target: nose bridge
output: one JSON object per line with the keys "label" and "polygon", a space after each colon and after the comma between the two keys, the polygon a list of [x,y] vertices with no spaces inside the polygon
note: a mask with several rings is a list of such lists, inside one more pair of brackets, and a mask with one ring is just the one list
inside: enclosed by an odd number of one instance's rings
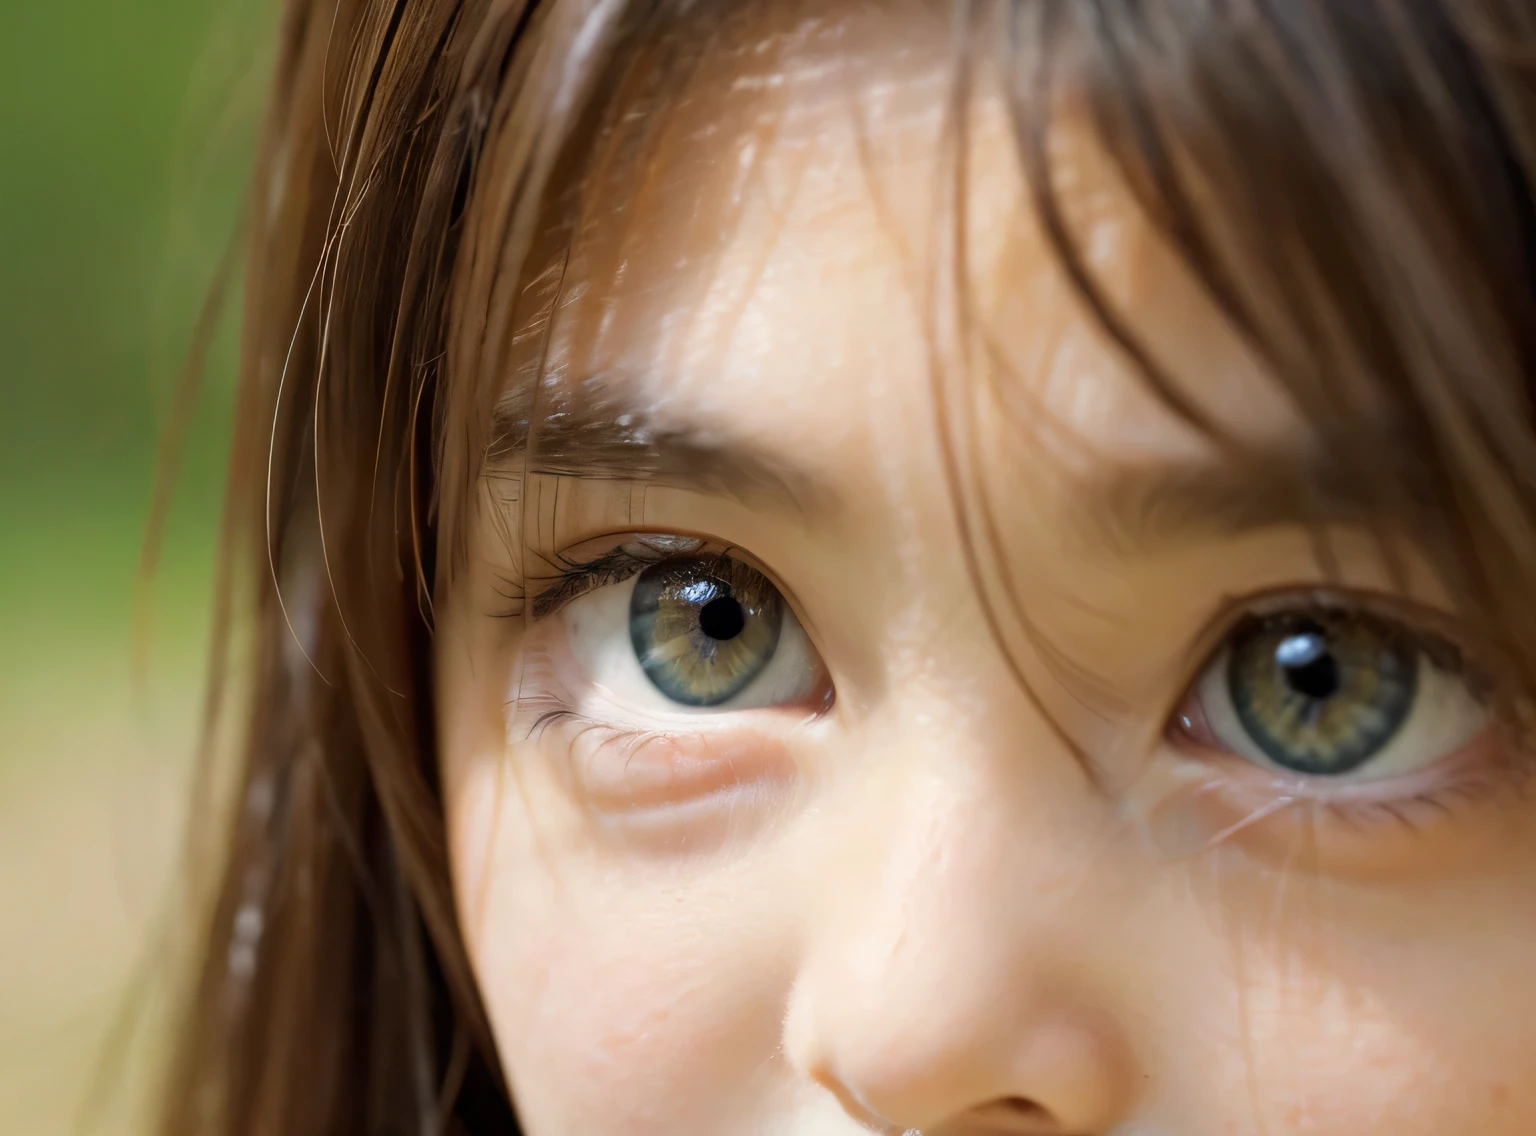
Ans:
{"label": "nose bridge", "polygon": [[961,963],[973,974],[1015,970],[1020,948],[1039,956],[1058,932],[1070,933],[1074,915],[1088,905],[1093,865],[1102,851],[1102,809],[1078,766],[1051,731],[1024,711],[1006,717],[997,706],[960,723],[914,701],[911,713],[896,714],[874,741],[862,775],[849,777],[832,812],[839,820],[830,852],[817,869],[830,895],[839,950],[865,979],[902,972],[911,991],[937,981],[953,996],[958,986],[947,966]]}
{"label": "nose bridge", "polygon": [[[806,939],[806,956],[786,1022],[786,1049],[808,1075],[881,1120],[907,1129],[927,1127],[998,1101],[1025,1101],[1074,1126],[1029,1128],[1041,1132],[1093,1130],[1123,1089],[1126,1050],[1109,1015],[1085,986],[1075,947],[1091,934],[1096,916],[1082,862],[1074,862],[1071,815],[1083,806],[1081,781],[1059,762],[1030,762],[1029,776],[999,776],[1000,758],[975,739],[950,737],[944,748],[923,755],[893,754],[886,774],[847,812],[818,870],[821,914]],[[916,733],[904,732],[898,749],[923,744]]]}
{"label": "nose bridge", "polygon": [[[998,845],[1000,822],[989,815],[1001,802],[966,791],[951,778],[921,771],[912,773],[896,793],[887,795],[838,837],[845,846],[826,860],[837,868],[823,876],[825,918],[812,934],[812,968],[836,995],[822,994],[816,1015],[839,1036],[869,1030],[872,1036],[855,1043],[891,1049],[869,1057],[896,1063],[896,1044],[917,1060],[916,1048],[942,1046],[951,1031],[987,1029],[979,1019],[997,1014],[998,982],[1012,969],[1004,924],[1012,922],[1008,852]],[[1012,885],[1029,888],[1029,881],[1015,878]]]}

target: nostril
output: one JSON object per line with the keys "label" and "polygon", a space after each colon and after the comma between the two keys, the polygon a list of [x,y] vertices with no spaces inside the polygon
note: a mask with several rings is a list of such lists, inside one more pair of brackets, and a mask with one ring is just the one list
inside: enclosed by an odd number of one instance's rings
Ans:
{"label": "nostril", "polygon": [[996,1100],[973,1111],[972,1115],[976,1121],[987,1124],[989,1136],[1062,1136],[1065,1131],[1050,1110],[1032,1100],[1023,1097],[1011,1096]]}
{"label": "nostril", "polygon": [[1035,1102],[1019,1097],[1008,1097],[998,1102],[998,1106],[1020,1113],[1024,1113],[1040,1115],[1048,1115],[1047,1110]]}

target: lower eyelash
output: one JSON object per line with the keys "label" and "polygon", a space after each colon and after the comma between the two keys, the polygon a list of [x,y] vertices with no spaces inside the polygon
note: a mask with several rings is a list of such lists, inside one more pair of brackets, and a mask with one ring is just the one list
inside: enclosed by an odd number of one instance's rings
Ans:
{"label": "lower eyelash", "polygon": [[521,740],[530,740],[567,715],[577,716],[573,701],[563,690],[550,655],[542,645],[530,645],[519,658],[510,695],[504,704],[509,738],[517,724],[533,714],[534,720]]}
{"label": "lower eyelash", "polygon": [[[517,684],[518,690],[507,702],[509,734],[516,730],[519,741],[539,741],[547,730],[564,722],[578,725],[582,734],[595,729],[609,730],[615,737],[641,739],[653,735],[653,731],[620,728],[591,717],[575,708],[575,702],[560,689],[547,653],[536,649],[524,657]],[[521,692],[531,686],[535,689],[527,694]]]}
{"label": "lower eyelash", "polygon": [[633,751],[667,735],[653,730],[621,728],[589,717],[571,708],[552,695],[536,695],[516,703],[518,712],[536,714],[521,738],[525,742],[539,742],[550,728],[561,725],[569,725],[575,730],[564,743],[572,749],[585,738],[596,734],[594,753],[610,746],[628,747]]}
{"label": "lower eyelash", "polygon": [[1420,820],[1430,814],[1434,816],[1449,816],[1454,810],[1445,798],[1456,797],[1472,800],[1482,797],[1484,793],[1471,793],[1452,787],[1442,791],[1386,802],[1357,802],[1346,804],[1335,802],[1313,802],[1324,808],[1333,819],[1349,828],[1358,830],[1368,825],[1390,821],[1411,832],[1419,832],[1423,826]]}
{"label": "lower eyelash", "polygon": [[1392,823],[1409,832],[1418,833],[1433,819],[1453,816],[1457,807],[1477,804],[1513,789],[1523,796],[1528,776],[1506,768],[1468,777],[1436,789],[1392,800],[1374,801],[1336,801],[1314,800],[1308,802],[1312,807],[1324,809],[1330,818],[1348,828],[1358,831],[1375,824]]}
{"label": "lower eyelash", "polygon": [[[1508,795],[1527,801],[1536,770],[1523,752],[1511,745],[1498,757],[1490,757],[1480,769],[1462,769],[1443,785],[1391,799],[1342,799],[1281,793],[1271,802],[1256,809],[1252,817],[1226,829],[1229,834],[1301,808],[1359,834],[1375,825],[1389,823],[1415,834],[1435,819],[1452,816],[1458,807],[1474,805]],[[1217,788],[1211,782],[1207,789]]]}

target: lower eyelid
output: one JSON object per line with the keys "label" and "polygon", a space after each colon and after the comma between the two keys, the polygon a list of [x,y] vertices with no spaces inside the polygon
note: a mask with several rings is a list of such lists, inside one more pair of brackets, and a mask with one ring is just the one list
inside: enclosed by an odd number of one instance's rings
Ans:
{"label": "lower eyelid", "polygon": [[1157,763],[1128,798],[1141,830],[1150,837],[1159,855],[1178,861],[1228,846],[1275,870],[1316,874],[1364,883],[1446,880],[1505,870],[1510,859],[1531,846],[1528,802],[1535,771],[1529,756],[1496,725],[1431,768],[1397,780],[1333,787],[1299,783],[1222,752],[1196,758],[1175,745],[1175,759]]}
{"label": "lower eyelid", "polygon": [[[1491,722],[1456,749],[1445,754],[1419,770],[1380,779],[1332,780],[1322,776],[1308,776],[1263,764],[1231,750],[1212,734],[1202,703],[1194,699],[1177,714],[1167,740],[1185,757],[1221,773],[1229,781],[1264,787],[1266,792],[1325,805],[1380,804],[1423,796],[1450,782],[1476,776],[1473,768],[1480,763],[1499,763],[1489,752],[1503,742],[1497,725]],[[1189,748],[1200,750],[1199,758],[1189,758]]]}
{"label": "lower eyelid", "polygon": [[571,739],[570,765],[580,793],[589,805],[603,812],[659,808],[731,793],[746,788],[793,781],[797,767],[785,741],[751,729],[689,732],[627,732],[595,724],[576,728]]}

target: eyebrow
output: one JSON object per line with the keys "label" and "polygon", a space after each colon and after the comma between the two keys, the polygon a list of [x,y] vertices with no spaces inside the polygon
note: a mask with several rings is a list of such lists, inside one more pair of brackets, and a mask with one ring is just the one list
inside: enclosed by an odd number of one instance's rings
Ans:
{"label": "eyebrow", "polygon": [[[1227,539],[1266,529],[1301,526],[1371,528],[1387,525],[1405,529],[1425,517],[1432,490],[1426,464],[1396,430],[1368,430],[1361,444],[1388,476],[1379,480],[1357,477],[1358,465],[1303,440],[1251,451],[1243,456],[1115,466],[1069,484],[1070,506],[1091,532],[1119,552],[1144,554],[1195,541]],[[632,383],[611,384],[592,379],[559,388],[538,420],[530,457],[528,396],[517,391],[501,397],[492,413],[493,442],[486,466],[492,473],[516,470],[594,480],[645,480],[734,498],[752,506],[800,514],[827,511],[837,501],[831,486],[750,438],[730,430],[646,411],[627,395]],[[1384,495],[1377,488],[1385,479],[1398,491]]]}
{"label": "eyebrow", "polygon": [[1381,472],[1369,479],[1358,476],[1361,465],[1307,444],[1257,451],[1238,460],[1215,459],[1117,468],[1090,477],[1075,495],[1084,517],[1114,547],[1149,551],[1204,539],[1228,538],[1266,529],[1297,526],[1410,529],[1427,515],[1432,493],[1428,467],[1396,438],[1389,436],[1361,440]]}
{"label": "eyebrow", "polygon": [[643,410],[621,392],[590,381],[575,385],[586,397],[557,396],[551,409],[538,415],[533,431],[526,397],[514,394],[500,398],[492,413],[492,444],[486,465],[494,473],[522,467],[529,472],[595,480],[642,480],[731,497],[753,506],[798,513],[828,510],[833,500],[828,485],[746,436],[697,422],[683,421]]}

